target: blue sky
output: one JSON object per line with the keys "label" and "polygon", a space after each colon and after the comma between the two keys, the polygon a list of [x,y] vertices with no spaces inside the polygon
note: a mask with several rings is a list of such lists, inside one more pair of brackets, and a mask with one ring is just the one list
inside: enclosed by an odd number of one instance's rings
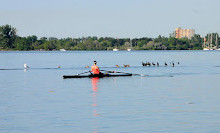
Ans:
{"label": "blue sky", "polygon": [[10,24],[18,30],[18,35],[23,36],[36,35],[39,37],[54,37],[61,38],[72,37],[72,38],[89,36],[126,38],[143,37],[157,37],[158,35],[167,36],[174,31],[176,27],[189,28],[195,29],[198,34],[204,35],[211,32],[220,32],[220,8],[218,7],[220,4],[220,0],[6,0],[0,0],[0,25]]}

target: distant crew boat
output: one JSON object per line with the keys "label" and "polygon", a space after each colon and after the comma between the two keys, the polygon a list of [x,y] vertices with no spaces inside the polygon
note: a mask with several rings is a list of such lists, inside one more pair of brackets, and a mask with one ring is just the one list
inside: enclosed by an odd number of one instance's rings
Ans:
{"label": "distant crew boat", "polygon": [[119,49],[115,48],[114,47],[113,51],[119,51]]}
{"label": "distant crew boat", "polygon": [[67,51],[64,49],[60,49],[60,51]]}
{"label": "distant crew boat", "polygon": [[203,48],[203,50],[211,50],[208,48]]}
{"label": "distant crew boat", "polygon": [[67,51],[64,49],[60,49],[60,51]]}

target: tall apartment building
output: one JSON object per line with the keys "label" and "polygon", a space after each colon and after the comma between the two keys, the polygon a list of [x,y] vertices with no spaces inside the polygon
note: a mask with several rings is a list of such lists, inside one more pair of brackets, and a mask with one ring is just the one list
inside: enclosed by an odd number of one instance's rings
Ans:
{"label": "tall apartment building", "polygon": [[195,29],[182,29],[179,27],[180,28],[176,28],[175,31],[175,37],[178,38],[182,38],[186,37],[190,39],[195,35]]}

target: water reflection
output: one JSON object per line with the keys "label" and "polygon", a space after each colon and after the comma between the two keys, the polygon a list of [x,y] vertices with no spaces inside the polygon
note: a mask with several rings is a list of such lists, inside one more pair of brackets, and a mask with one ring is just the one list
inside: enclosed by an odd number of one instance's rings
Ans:
{"label": "water reflection", "polygon": [[97,77],[95,77],[91,79],[92,85],[93,94],[92,92],[93,100],[93,104],[92,102],[93,110],[93,117],[95,118],[94,122],[94,126],[93,133],[98,133],[98,126],[99,124],[97,120],[97,116],[101,115],[97,112],[98,103],[97,105],[98,90],[98,88],[99,78]]}

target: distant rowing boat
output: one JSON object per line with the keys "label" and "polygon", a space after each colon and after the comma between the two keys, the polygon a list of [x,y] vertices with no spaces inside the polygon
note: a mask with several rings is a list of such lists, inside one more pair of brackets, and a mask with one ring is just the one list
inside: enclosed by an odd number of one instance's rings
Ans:
{"label": "distant rowing boat", "polygon": [[119,49],[115,48],[114,47],[113,51],[119,51]]}
{"label": "distant rowing boat", "polygon": [[60,49],[60,51],[67,51],[64,49]]}

